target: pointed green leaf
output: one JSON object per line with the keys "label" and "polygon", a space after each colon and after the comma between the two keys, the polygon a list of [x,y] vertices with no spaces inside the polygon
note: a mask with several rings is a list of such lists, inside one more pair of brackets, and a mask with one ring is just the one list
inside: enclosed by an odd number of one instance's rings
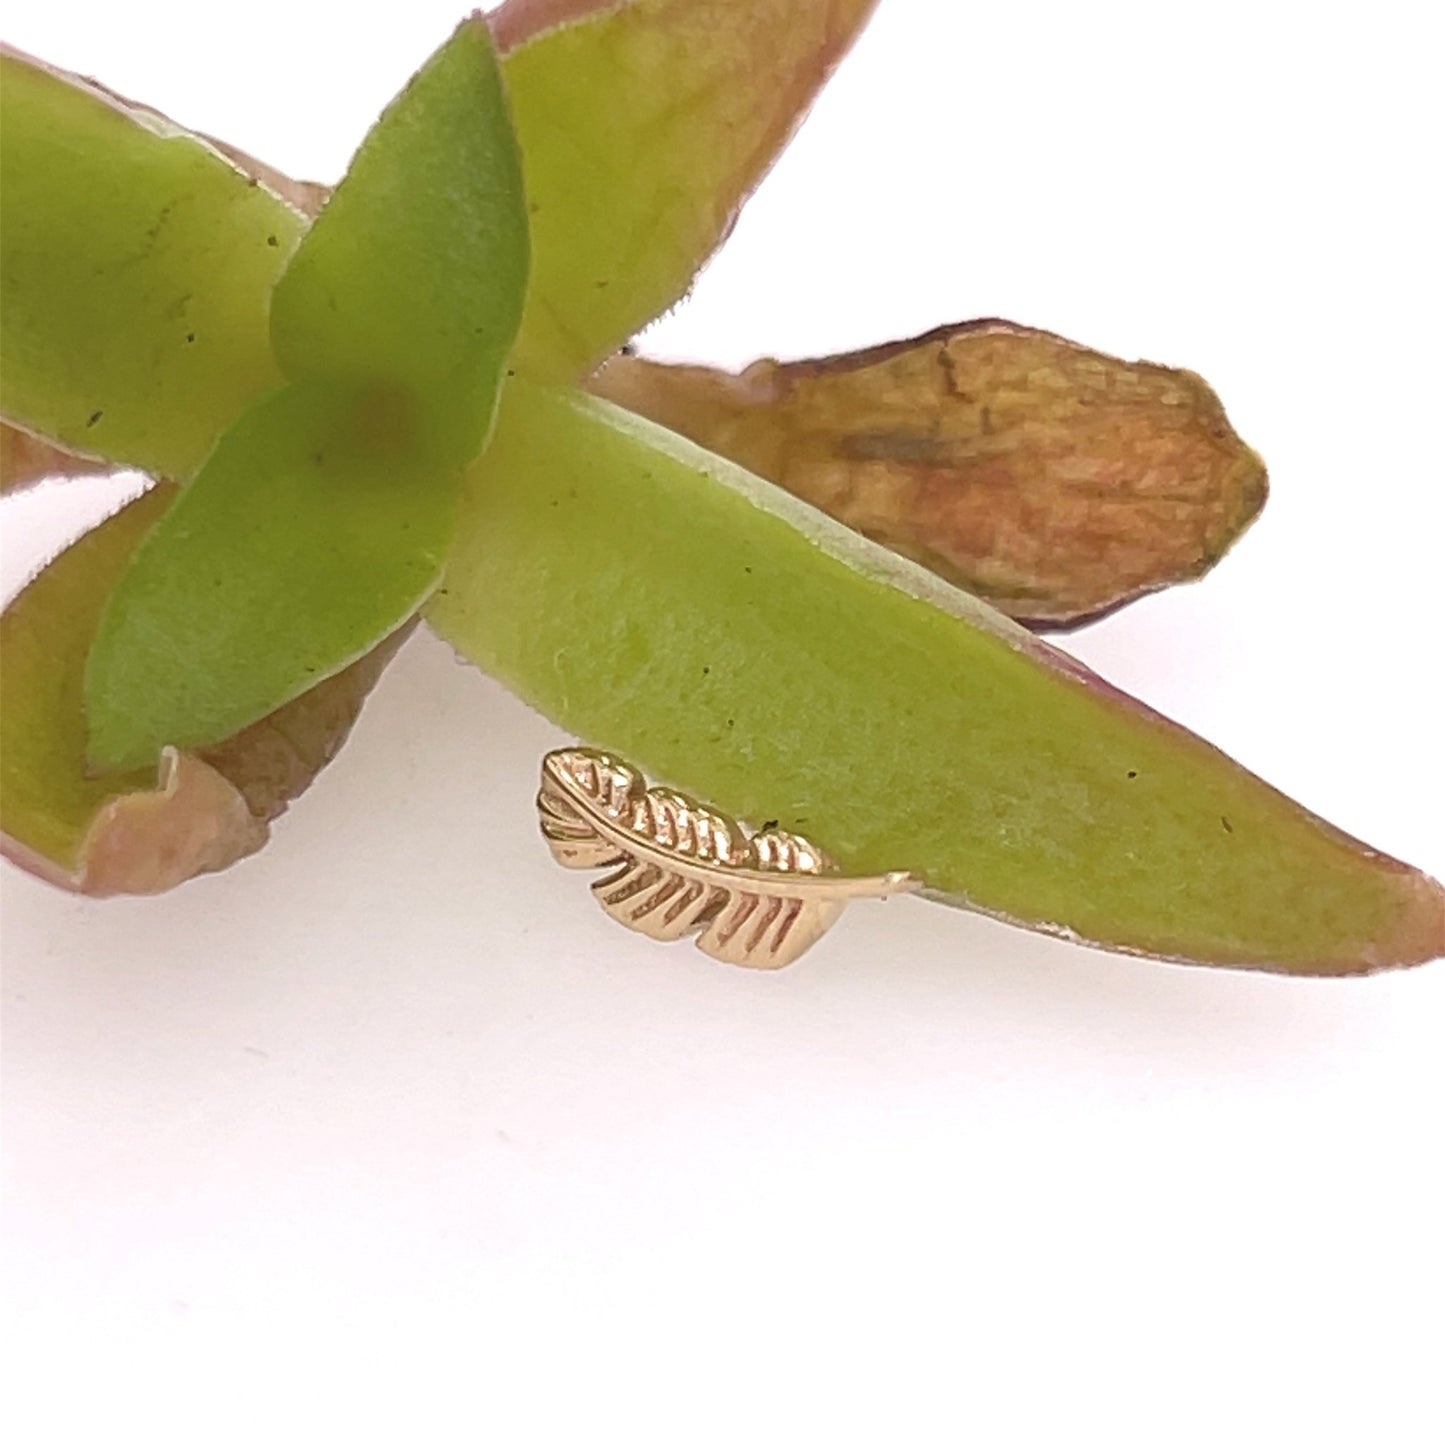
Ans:
{"label": "pointed green leaf", "polygon": [[636,0],[545,29],[590,6],[513,2],[493,17],[503,47],[519,42],[504,61],[516,129],[522,146],[532,223],[533,277],[517,352],[518,366],[536,375],[568,380],[588,371],[683,295],[700,267],[726,235],[742,203],[765,173],[868,17],[876,0]]}
{"label": "pointed green leaf", "polygon": [[489,30],[477,17],[462,25],[379,119],[276,288],[271,311],[271,333],[282,368],[289,378],[325,377],[406,389],[414,399],[419,438],[430,439],[458,466],[478,452],[492,417],[506,359],[517,330],[527,283],[528,235],[520,160]]}
{"label": "pointed green leaf", "polygon": [[1445,951],[1445,894],[1433,880],[1348,838],[1275,791],[1204,742],[1126,696],[981,603],[736,467],[625,411],[581,395],[518,385],[508,389],[494,444],[471,472],[447,577],[425,614],[443,637],[562,726],[727,813],[806,834],[853,874],[909,869],[937,896],[1042,929],[1148,955],[1304,973],[1348,973],[1422,961]]}
{"label": "pointed green leaf", "polygon": [[256,404],[228,431],[178,503],[148,538],[111,600],[98,632],[85,679],[93,763],[102,768],[132,767],[153,759],[163,746],[200,747],[230,735],[347,665],[404,622],[435,585],[452,526],[460,469],[488,428],[525,287],[526,219],[498,73],[484,24],[469,20],[438,52],[376,124],[277,294],[273,331],[290,383]]}
{"label": "pointed green leaf", "polygon": [[194,481],[147,538],[112,596],[95,639],[85,677],[92,763],[104,770],[150,764],[166,744],[194,750],[230,735],[352,662],[407,619],[434,587],[453,525],[457,477],[395,439],[396,394],[326,389],[324,383],[294,383],[256,406],[225,436]]}
{"label": "pointed green leaf", "polygon": [[0,58],[0,402],[1,415],[72,450],[177,478],[189,476],[242,408],[281,379],[267,339],[267,297],[305,231],[305,218],[203,141],[81,79],[6,50]]}

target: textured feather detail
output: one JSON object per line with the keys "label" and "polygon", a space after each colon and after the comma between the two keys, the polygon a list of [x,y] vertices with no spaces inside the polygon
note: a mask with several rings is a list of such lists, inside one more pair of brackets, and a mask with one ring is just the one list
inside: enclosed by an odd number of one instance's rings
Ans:
{"label": "textured feather detail", "polygon": [[917,884],[906,872],[859,878],[839,875],[829,856],[805,838],[769,827],[748,837],[735,821],[665,787],[648,789],[636,769],[604,753],[580,748],[550,752],[544,759],[537,803],[542,830],[555,859],[568,868],[607,868],[612,870],[592,886],[599,903],[616,921],[656,939],[670,942],[696,933],[698,947],[715,959],[756,967],[777,968],[795,960],[831,926],[851,898],[885,896],[914,889]]}

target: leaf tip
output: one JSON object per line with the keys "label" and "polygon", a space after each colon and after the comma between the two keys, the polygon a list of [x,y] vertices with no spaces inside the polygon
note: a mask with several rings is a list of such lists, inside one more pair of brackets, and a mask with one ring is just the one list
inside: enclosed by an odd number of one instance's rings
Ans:
{"label": "leaf tip", "polygon": [[215,768],[191,755],[167,747],[160,758],[155,789],[123,793],[108,800],[92,818],[73,857],[66,860],[30,846],[7,832],[0,839],[0,850],[13,863],[50,885],[85,896],[152,895],[165,892],[202,873],[220,870],[260,849],[269,837],[268,823],[252,814],[239,790]]}
{"label": "leaf tip", "polygon": [[1445,886],[1427,874],[1401,865],[1399,907],[1390,927],[1365,953],[1363,959],[1366,971],[1371,971],[1416,966],[1445,956]]}
{"label": "leaf tip", "polygon": [[249,812],[244,799],[228,779],[200,759],[168,747],[161,752],[157,792],[127,794],[108,803],[95,818],[83,844],[77,889],[91,896],[161,893],[203,872],[217,871],[261,848],[269,834],[268,827]]}

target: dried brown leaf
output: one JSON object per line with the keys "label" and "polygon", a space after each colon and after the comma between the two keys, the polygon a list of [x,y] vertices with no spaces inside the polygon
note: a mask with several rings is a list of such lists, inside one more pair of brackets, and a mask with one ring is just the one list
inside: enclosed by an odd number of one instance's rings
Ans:
{"label": "dried brown leaf", "polygon": [[1044,628],[1076,625],[1151,590],[1204,574],[1258,514],[1268,491],[1263,463],[1234,433],[1214,392],[1195,374],[1147,363],[1127,363],[1042,331],[989,319],[945,327],[913,339],[843,356],[789,363],[761,359],[737,375],[702,367],[666,365],[623,354],[614,358],[589,382],[590,389],[719,452],[1021,620]]}
{"label": "dried brown leaf", "polygon": [[398,629],[355,663],[223,742],[200,751],[198,756],[227,780],[244,799],[250,814],[265,823],[280,815],[332,759],[344,743],[364,701],[416,623],[415,618]]}

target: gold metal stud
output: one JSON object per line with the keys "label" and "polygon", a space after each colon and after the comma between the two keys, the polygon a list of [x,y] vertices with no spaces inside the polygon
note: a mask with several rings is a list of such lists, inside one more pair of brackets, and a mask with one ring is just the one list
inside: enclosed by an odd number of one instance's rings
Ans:
{"label": "gold metal stud", "polygon": [[736,821],[669,789],[647,787],[637,769],[602,752],[574,747],[545,755],[537,804],[542,831],[557,862],[573,869],[604,868],[615,870],[592,885],[595,898],[616,921],[661,942],[696,934],[697,947],[715,959],[751,967],[777,969],[796,960],[830,928],[850,900],[914,891],[920,884],[906,871],[867,877],[844,877],[821,849],[798,835],[767,827],[748,836]]}

